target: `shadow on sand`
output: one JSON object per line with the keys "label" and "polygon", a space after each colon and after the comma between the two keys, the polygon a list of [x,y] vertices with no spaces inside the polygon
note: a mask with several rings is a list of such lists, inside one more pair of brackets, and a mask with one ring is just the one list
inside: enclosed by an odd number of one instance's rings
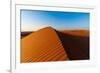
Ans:
{"label": "shadow on sand", "polygon": [[57,31],[56,31],[60,39],[65,50],[68,55],[68,56],[70,59],[71,60],[84,60],[89,59],[89,37],[85,36],[77,36],[71,35]]}

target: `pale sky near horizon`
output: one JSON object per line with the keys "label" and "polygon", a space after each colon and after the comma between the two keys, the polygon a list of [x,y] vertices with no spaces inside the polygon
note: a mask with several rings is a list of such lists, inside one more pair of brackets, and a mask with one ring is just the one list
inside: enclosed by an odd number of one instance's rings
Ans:
{"label": "pale sky near horizon", "polygon": [[64,30],[79,29],[89,29],[89,21],[90,15],[89,13],[75,12],[62,12],[58,11],[60,12],[52,11],[46,11],[32,10],[21,10],[21,31],[35,31],[45,27],[51,26],[52,27],[59,30]]}

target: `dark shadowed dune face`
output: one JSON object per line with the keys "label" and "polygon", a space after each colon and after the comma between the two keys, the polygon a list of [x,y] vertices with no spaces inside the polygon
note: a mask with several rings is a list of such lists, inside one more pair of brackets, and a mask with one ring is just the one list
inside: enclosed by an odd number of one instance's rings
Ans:
{"label": "dark shadowed dune face", "polygon": [[[61,41],[62,41],[63,46],[66,52],[67,53],[70,60],[84,60],[89,59],[89,35],[88,31],[84,31],[85,33],[87,34],[82,33],[83,31],[81,32],[82,31],[78,31],[74,33],[76,34],[72,33],[74,34],[70,33],[69,34],[70,30],[68,33],[56,31],[58,35],[59,36]],[[80,32],[82,34],[79,34],[79,32]]]}

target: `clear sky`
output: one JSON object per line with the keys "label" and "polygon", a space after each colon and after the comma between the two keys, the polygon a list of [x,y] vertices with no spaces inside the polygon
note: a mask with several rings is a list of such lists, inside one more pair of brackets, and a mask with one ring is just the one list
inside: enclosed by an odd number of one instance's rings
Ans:
{"label": "clear sky", "polygon": [[89,19],[90,15],[89,13],[75,12],[62,12],[58,11],[60,12],[52,11],[46,11],[32,10],[21,10],[21,31],[35,31],[42,28],[49,26],[50,26],[56,29],[61,30],[65,30],[80,29],[89,29]]}

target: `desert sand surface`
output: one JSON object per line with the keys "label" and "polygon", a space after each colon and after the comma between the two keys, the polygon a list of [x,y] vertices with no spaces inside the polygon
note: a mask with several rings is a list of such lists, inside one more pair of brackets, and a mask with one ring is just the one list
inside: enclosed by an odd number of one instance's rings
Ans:
{"label": "desert sand surface", "polygon": [[67,53],[65,51],[60,39],[57,34],[55,30],[51,27],[48,27],[44,28],[32,33],[21,39],[21,63],[38,62],[46,62],[50,61],[48,62],[53,61],[62,61],[69,60]]}
{"label": "desert sand surface", "polygon": [[38,62],[59,61],[76,60],[88,60],[89,58],[89,31],[87,30],[55,30],[55,29],[51,27],[48,27],[41,29],[35,32],[30,32],[26,34],[25,32],[24,37],[21,40],[21,63]]}

